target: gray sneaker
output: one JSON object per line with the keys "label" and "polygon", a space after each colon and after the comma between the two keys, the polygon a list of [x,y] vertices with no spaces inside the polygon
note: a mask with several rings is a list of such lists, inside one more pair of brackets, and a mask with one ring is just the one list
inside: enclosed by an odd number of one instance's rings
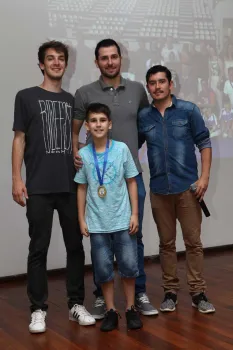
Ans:
{"label": "gray sneaker", "polygon": [[165,295],[164,299],[160,307],[160,311],[165,312],[170,312],[175,311],[177,302],[177,296],[176,294],[171,292],[166,292]]}
{"label": "gray sneaker", "polygon": [[150,302],[148,297],[146,293],[139,293],[136,295],[135,302],[135,306],[139,312],[143,315],[149,316],[153,315],[157,315],[158,314],[158,310],[155,308],[153,306]]}
{"label": "gray sneaker", "polygon": [[215,311],[215,309],[212,303],[211,304],[204,293],[201,293],[192,297],[192,306],[198,309],[199,312],[204,313],[214,313]]}
{"label": "gray sneaker", "polygon": [[101,297],[97,297],[93,306],[91,314],[96,320],[100,320],[104,318],[106,310],[106,306],[105,301],[103,296],[99,296]]}

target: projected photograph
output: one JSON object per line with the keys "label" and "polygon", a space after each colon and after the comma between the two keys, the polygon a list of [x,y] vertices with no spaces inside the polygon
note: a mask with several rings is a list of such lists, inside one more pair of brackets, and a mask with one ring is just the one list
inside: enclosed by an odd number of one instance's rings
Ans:
{"label": "projected photograph", "polygon": [[99,73],[94,64],[94,48],[99,40],[110,37],[117,41],[121,47],[123,59],[122,74],[125,78],[140,81],[145,85],[145,73],[152,65],[159,64],[166,65],[172,72],[174,84],[174,94],[179,98],[194,102],[199,106],[206,124],[209,129],[212,140],[221,139],[221,145],[225,155],[232,154],[233,120],[233,11],[229,13],[229,6],[233,5],[231,0],[122,0],[48,0],[48,12],[49,34],[51,38],[62,40],[70,46],[71,54],[68,70],[64,82],[64,88],[73,93],[79,87],[99,78]]}

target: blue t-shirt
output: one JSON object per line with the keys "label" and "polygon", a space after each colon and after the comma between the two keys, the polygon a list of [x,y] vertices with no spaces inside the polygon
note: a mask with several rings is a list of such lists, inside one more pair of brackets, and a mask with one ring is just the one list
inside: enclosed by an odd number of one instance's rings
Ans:
{"label": "blue t-shirt", "polygon": [[[82,158],[83,164],[82,168],[77,172],[74,181],[81,184],[88,184],[86,203],[86,221],[89,233],[113,232],[128,229],[131,215],[131,208],[127,186],[125,179],[134,177],[139,174],[128,147],[124,143],[112,140],[109,150],[106,171],[104,177],[103,183],[107,191],[106,197],[102,198],[99,197],[97,191],[99,186],[99,182],[93,156],[92,145],[90,144],[81,149],[79,153]],[[102,175],[104,158],[104,152],[102,153],[97,153],[97,157],[101,175]]]}

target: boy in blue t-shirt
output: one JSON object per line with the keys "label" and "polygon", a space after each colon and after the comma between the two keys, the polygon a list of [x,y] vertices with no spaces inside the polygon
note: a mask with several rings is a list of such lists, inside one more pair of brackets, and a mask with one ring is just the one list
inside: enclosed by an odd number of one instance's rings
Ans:
{"label": "boy in blue t-shirt", "polygon": [[110,331],[118,327],[118,315],[114,302],[114,254],[116,258],[119,272],[122,279],[126,301],[126,317],[128,329],[137,329],[143,327],[139,315],[134,306],[135,290],[135,279],[138,275],[137,252],[137,244],[136,233],[138,229],[138,208],[137,185],[135,177],[138,173],[131,154],[126,144],[109,139],[108,133],[112,126],[110,115],[110,110],[106,105],[99,103],[93,103],[87,108],[85,126],[92,136],[93,142],[83,148],[79,152],[83,162],[83,166],[77,173],[74,180],[79,184],[77,193],[79,221],[82,234],[86,236],[90,235],[92,256],[92,261],[94,268],[95,279],[101,286],[105,300],[107,310],[101,326],[101,331]]}

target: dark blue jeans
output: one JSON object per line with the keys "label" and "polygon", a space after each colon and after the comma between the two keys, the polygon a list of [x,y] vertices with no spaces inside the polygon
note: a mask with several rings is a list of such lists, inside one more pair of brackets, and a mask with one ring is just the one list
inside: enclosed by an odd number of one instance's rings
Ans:
{"label": "dark blue jeans", "polygon": [[118,268],[118,274],[123,278],[136,278],[139,273],[138,269],[137,254],[137,243],[135,235],[130,235],[128,229],[120,231],[107,233],[90,233],[90,237],[92,253],[93,264],[95,267],[95,281],[100,284],[108,282],[114,279],[114,255],[115,255]]}
{"label": "dark blue jeans", "polygon": [[[142,292],[146,292],[146,275],[144,269],[144,245],[142,239],[143,235],[142,234],[142,226],[144,211],[144,206],[146,194],[145,188],[142,175],[140,172],[140,174],[136,176],[137,185],[138,189],[138,194],[139,216],[139,230],[137,233],[137,244],[138,264],[139,276],[136,278],[135,291],[136,296],[137,294]],[[94,281],[96,288],[94,292],[93,293],[96,297],[103,296],[101,288],[95,281],[94,265],[94,263],[92,267],[93,269],[93,275]]]}

